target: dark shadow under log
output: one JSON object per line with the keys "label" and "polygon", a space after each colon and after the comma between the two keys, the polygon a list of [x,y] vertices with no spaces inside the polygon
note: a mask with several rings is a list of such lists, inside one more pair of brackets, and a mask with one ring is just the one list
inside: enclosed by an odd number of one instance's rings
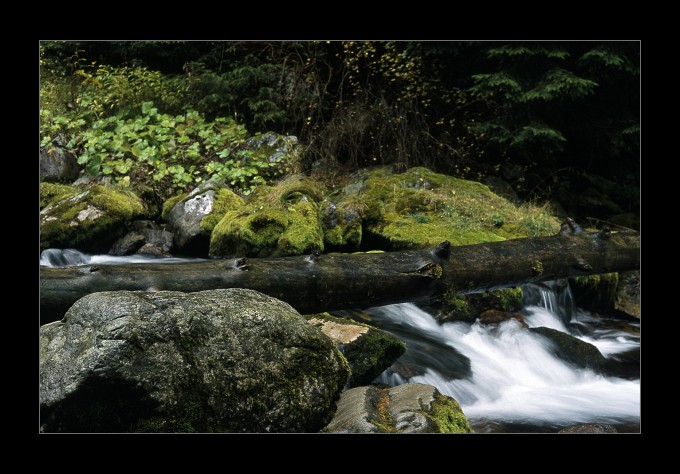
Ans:
{"label": "dark shadow under log", "polygon": [[246,288],[256,290],[287,302],[303,314],[342,309],[361,308],[423,299],[445,291],[468,293],[572,276],[613,272],[638,269],[640,260],[640,237],[638,232],[612,232],[608,229],[594,233],[585,233],[568,220],[559,234],[551,237],[528,238],[456,247],[451,247],[446,241],[434,249],[362,254],[317,254],[296,257],[252,259],[242,258],[173,264],[86,265],[76,267],[54,268],[40,267],[40,294],[41,324],[60,319],[76,300],[92,292],[126,290],[165,290],[191,292],[222,288]]}

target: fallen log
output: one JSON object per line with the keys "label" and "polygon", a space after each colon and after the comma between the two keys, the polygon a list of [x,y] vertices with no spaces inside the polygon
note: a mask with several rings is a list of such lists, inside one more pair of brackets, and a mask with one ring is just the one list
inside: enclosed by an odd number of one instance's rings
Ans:
{"label": "fallen log", "polygon": [[40,267],[40,298],[41,324],[60,319],[75,301],[90,293],[102,291],[133,290],[166,290],[190,292],[222,288],[244,288],[256,290],[287,302],[302,314],[343,309],[354,309],[424,299],[443,292],[471,293],[560,278],[638,269],[640,260],[640,236],[638,232],[613,232],[608,228],[592,233],[586,233],[569,218],[556,236],[528,238],[453,247],[445,241],[433,249],[413,250],[378,253],[345,254],[335,253],[279,258],[231,258],[189,263],[163,264],[88,265],[59,268]]}

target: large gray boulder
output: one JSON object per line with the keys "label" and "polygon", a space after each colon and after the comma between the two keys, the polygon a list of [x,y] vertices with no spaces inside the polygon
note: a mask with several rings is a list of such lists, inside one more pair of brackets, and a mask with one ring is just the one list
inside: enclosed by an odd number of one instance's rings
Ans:
{"label": "large gray boulder", "polygon": [[74,303],[62,321],[40,327],[40,399],[41,429],[46,432],[118,432],[141,431],[172,432],[317,432],[329,422],[335,410],[335,403],[349,375],[347,363],[328,338],[308,323],[288,304],[251,290],[229,289],[193,293],[167,292],[105,292],[91,294]]}
{"label": "large gray boulder", "polygon": [[40,181],[57,182],[64,182],[71,183],[79,177],[80,169],[74,154],[64,149],[55,147],[39,149],[39,169]]}
{"label": "large gray boulder", "polygon": [[338,404],[338,408],[335,415],[324,431],[330,433],[467,433],[472,432],[468,421],[456,400],[440,393],[435,387],[424,384],[405,384],[390,388],[375,386],[367,386],[354,388],[343,393]]}

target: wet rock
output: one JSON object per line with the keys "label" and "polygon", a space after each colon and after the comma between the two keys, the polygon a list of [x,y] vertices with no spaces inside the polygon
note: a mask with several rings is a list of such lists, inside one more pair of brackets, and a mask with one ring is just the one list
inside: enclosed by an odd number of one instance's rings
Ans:
{"label": "wet rock", "polygon": [[606,313],[611,312],[614,308],[616,297],[619,277],[618,273],[611,273],[607,274],[603,274],[573,277],[568,279],[570,288],[573,296],[575,305],[589,311]]}
{"label": "wet rock", "polygon": [[519,323],[521,327],[526,328],[530,327],[525,321],[522,315],[518,312],[506,312],[498,310],[490,309],[492,310],[487,310],[482,313],[479,318],[479,323],[483,325],[498,325],[506,321],[513,319]]}
{"label": "wet rock", "polygon": [[391,388],[374,386],[358,387],[344,392],[341,396],[335,416],[323,431],[333,433],[468,433],[472,431],[466,418],[459,405],[453,398],[443,395],[433,386],[422,384],[406,384]]}
{"label": "wet rock", "polygon": [[341,318],[336,318],[325,313],[305,316],[309,323],[317,327],[332,340],[348,361],[351,371],[351,375],[348,384],[350,388],[368,384],[389,367],[405,352],[406,346],[401,340],[382,330],[357,322]]}
{"label": "wet rock", "polygon": [[121,256],[133,254],[145,244],[145,236],[137,232],[130,232],[113,244],[112,248],[109,252],[110,255],[114,255]]}
{"label": "wet rock", "polygon": [[583,424],[570,426],[559,431],[558,433],[569,434],[573,434],[577,433],[582,434],[594,434],[615,433],[619,432],[613,426],[606,424],[594,423],[596,424]]}
{"label": "wet rock", "polygon": [[46,432],[118,432],[141,431],[168,432],[318,432],[332,419],[337,399],[349,376],[347,363],[328,337],[309,324],[287,304],[251,290],[229,289],[193,293],[167,292],[105,292],[91,294],[79,300],[71,307],[62,321],[40,327],[40,401],[41,429]]}
{"label": "wet rock", "polygon": [[607,360],[595,346],[563,332],[551,328],[543,327],[529,328],[529,330],[546,338],[553,344],[554,351],[554,355],[578,367],[602,372],[606,370],[608,364]]}

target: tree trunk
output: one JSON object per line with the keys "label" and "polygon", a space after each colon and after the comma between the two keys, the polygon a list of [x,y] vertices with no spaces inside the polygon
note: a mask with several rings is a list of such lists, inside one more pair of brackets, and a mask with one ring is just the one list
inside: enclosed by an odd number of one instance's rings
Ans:
{"label": "tree trunk", "polygon": [[594,233],[585,233],[569,219],[557,236],[528,238],[455,247],[445,242],[433,249],[361,254],[318,254],[295,257],[251,259],[243,258],[174,264],[89,265],[61,268],[40,268],[40,303],[42,324],[62,318],[68,308],[78,299],[92,292],[127,290],[166,290],[190,292],[222,288],[246,288],[256,290],[287,302],[303,314],[316,312],[367,307],[418,300],[443,292],[470,293],[571,276],[604,273],[638,269],[640,259],[640,237],[638,232],[611,232],[607,229]]}

